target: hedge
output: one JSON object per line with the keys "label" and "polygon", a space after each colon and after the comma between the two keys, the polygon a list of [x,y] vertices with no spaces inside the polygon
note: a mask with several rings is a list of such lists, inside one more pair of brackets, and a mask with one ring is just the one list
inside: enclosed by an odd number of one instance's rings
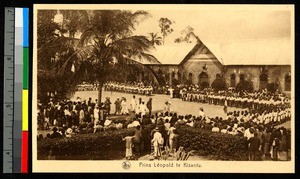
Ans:
{"label": "hedge", "polygon": [[178,131],[179,135],[179,144],[187,150],[195,150],[202,155],[205,156],[209,155],[210,156],[217,160],[247,160],[247,146],[246,139],[242,137],[233,136],[228,134],[219,133],[215,133],[199,128],[193,128],[186,126],[177,126]]}
{"label": "hedge", "polygon": [[[70,138],[58,139],[50,139],[46,138],[38,141],[38,159],[45,159],[49,153],[49,152],[52,147],[53,155],[58,156],[64,156],[63,159],[77,159],[73,157],[85,155],[84,159],[99,159],[103,160],[121,159],[125,157],[125,144],[121,137],[124,137],[130,135],[134,135],[134,129],[121,129],[123,130],[107,131],[94,134],[82,134],[74,136]],[[213,133],[210,131],[198,128],[192,128],[188,126],[176,126],[179,134],[179,145],[184,147],[188,151],[193,150],[197,153],[203,156],[209,156],[216,160],[247,160],[247,146],[245,138],[219,133]],[[151,139],[150,132],[155,126],[151,124],[143,127],[143,136],[146,151],[150,152],[150,143]]]}
{"label": "hedge", "polygon": [[[106,131],[93,134],[80,134],[70,137],[72,138],[53,139],[45,138],[37,142],[38,159],[46,159],[48,154],[51,148],[54,156],[64,156],[63,159],[72,159],[72,157],[78,155],[78,156],[83,155],[88,156],[85,158],[91,159],[95,158],[100,159],[114,159],[118,158],[125,157],[121,155],[125,150],[125,144],[122,140],[122,136],[123,137],[130,135],[134,135],[134,129],[124,129],[120,130]],[[120,155],[112,155],[117,158],[111,158],[111,156],[107,156],[110,150],[115,153],[120,153]],[[96,154],[96,158],[92,156]]]}

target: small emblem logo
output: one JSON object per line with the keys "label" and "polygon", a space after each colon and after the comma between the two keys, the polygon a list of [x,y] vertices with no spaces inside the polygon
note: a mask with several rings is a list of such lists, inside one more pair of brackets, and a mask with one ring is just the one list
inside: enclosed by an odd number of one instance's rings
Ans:
{"label": "small emblem logo", "polygon": [[122,167],[125,171],[126,170],[130,169],[131,165],[129,161],[125,161],[122,163]]}

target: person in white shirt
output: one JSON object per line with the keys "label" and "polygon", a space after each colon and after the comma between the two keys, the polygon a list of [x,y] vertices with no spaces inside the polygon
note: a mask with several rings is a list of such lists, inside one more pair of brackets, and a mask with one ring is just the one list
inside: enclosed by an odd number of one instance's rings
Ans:
{"label": "person in white shirt", "polygon": [[130,105],[132,111],[135,112],[136,108],[136,102],[135,95],[133,95],[133,99],[132,97]]}
{"label": "person in white shirt", "polygon": [[95,120],[99,120],[99,108],[97,104],[96,106],[93,113],[94,114],[94,118]]}
{"label": "person in white shirt", "polygon": [[215,133],[220,132],[220,129],[216,123],[215,122],[213,129],[212,127],[212,132],[217,132]]}
{"label": "person in white shirt", "polygon": [[145,114],[146,116],[147,108],[143,100],[141,104],[139,107],[139,112],[141,113],[141,117],[143,117]]}
{"label": "person in white shirt", "polygon": [[151,143],[153,143],[154,149],[154,157],[156,158],[161,156],[160,144],[161,145],[163,145],[163,141],[164,143],[162,135],[159,131],[159,130],[157,126],[154,130],[155,134],[154,132],[153,139],[152,138]]}
{"label": "person in white shirt", "polygon": [[[252,137],[254,137],[254,133],[253,130],[255,129],[248,128],[245,130],[244,137],[248,138],[246,139],[248,140]],[[251,132],[252,132],[252,133],[251,134]]]}

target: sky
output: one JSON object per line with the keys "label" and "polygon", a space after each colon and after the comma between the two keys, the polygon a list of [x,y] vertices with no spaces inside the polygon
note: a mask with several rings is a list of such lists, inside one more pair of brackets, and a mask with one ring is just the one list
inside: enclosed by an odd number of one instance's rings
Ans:
{"label": "sky", "polygon": [[[101,6],[87,5],[81,8],[85,9],[90,8],[105,9],[132,10],[130,11],[143,10],[149,12],[150,16],[138,24],[134,33],[134,35],[144,35],[149,36],[149,33],[154,33],[158,32],[160,36],[159,19],[162,17],[167,18],[175,22],[172,27],[175,31],[165,38],[165,44],[173,44],[175,39],[181,36],[180,32],[188,26],[190,26],[195,29],[195,34],[201,39],[207,42],[217,42],[232,41],[250,39],[272,38],[285,37],[293,37],[294,14],[292,5],[194,5],[169,5],[165,4],[157,5],[139,5],[129,4],[127,5],[105,5]],[[78,6],[71,6],[73,8],[78,9]],[[62,9],[63,9],[70,6],[63,6]],[[51,8],[57,9],[57,6]]]}
{"label": "sky", "polygon": [[136,28],[135,35],[148,35],[148,33],[153,32],[161,35],[158,21],[161,17],[165,17],[176,22],[172,26],[175,31],[165,38],[165,44],[170,44],[174,43],[174,39],[181,36],[180,32],[188,26],[195,28],[195,33],[200,39],[211,42],[217,42],[230,41],[259,38],[266,38],[289,37],[291,36],[291,23],[293,23],[290,10],[283,8],[240,8],[223,8],[211,7],[209,8],[194,8],[190,10],[178,9],[175,10],[171,8],[164,10],[148,10],[151,16],[140,23]]}

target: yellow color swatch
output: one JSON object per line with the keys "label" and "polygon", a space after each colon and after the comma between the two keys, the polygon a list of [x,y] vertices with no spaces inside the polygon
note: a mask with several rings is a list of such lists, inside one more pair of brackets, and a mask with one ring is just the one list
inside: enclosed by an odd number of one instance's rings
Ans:
{"label": "yellow color swatch", "polygon": [[23,88],[22,95],[22,131],[28,131],[28,90],[24,89]]}

